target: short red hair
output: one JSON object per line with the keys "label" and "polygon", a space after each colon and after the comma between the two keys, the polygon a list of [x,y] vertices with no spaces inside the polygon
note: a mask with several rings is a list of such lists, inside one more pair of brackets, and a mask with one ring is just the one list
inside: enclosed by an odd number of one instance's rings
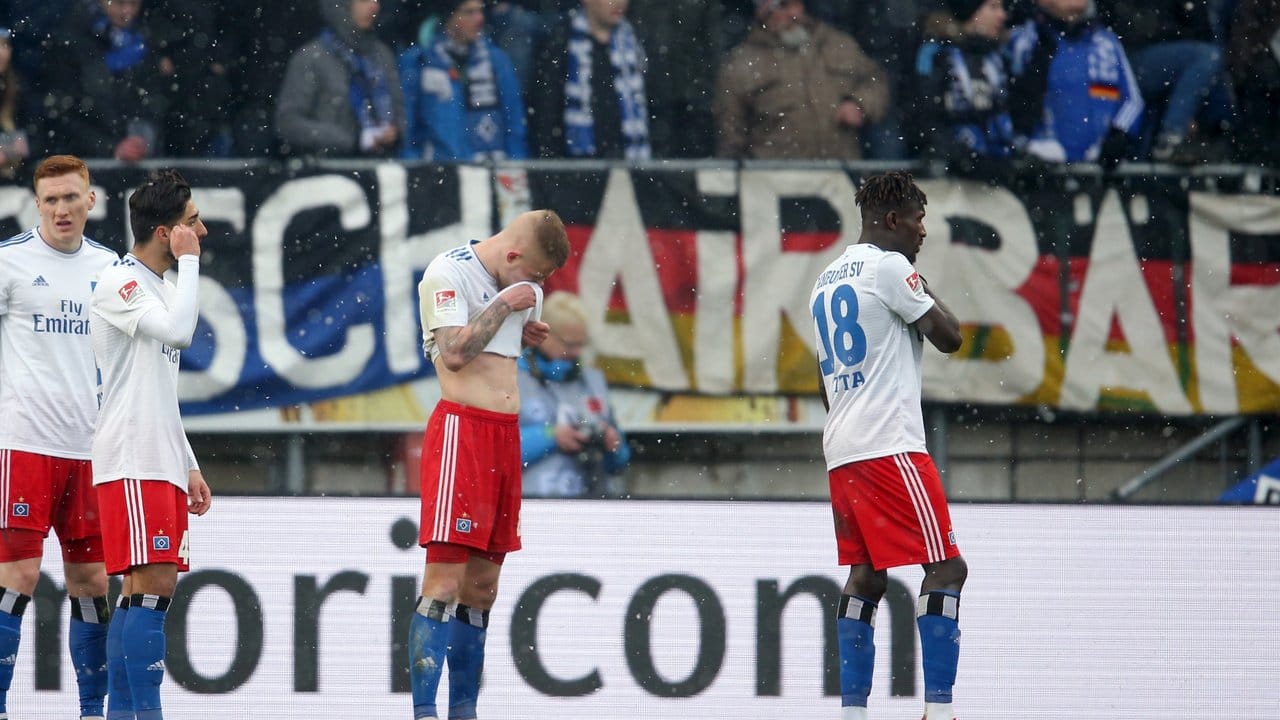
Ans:
{"label": "short red hair", "polygon": [[41,179],[49,177],[56,177],[72,173],[78,174],[86,183],[90,183],[90,175],[86,163],[81,159],[72,155],[53,155],[40,162],[36,168],[33,179],[33,189]]}

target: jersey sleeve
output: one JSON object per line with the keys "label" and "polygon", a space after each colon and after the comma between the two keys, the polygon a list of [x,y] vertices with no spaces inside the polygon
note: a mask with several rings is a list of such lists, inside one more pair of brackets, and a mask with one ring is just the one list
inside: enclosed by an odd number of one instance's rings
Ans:
{"label": "jersey sleeve", "polygon": [[903,255],[895,252],[885,254],[878,267],[876,281],[877,293],[889,308],[907,323],[914,323],[934,306],[935,302],[924,290],[923,282],[914,268]]}
{"label": "jersey sleeve", "polygon": [[145,290],[137,279],[125,274],[107,271],[100,278],[93,295],[93,307],[100,316],[109,323],[131,337],[135,337],[141,317],[156,308],[164,309],[160,299]]}
{"label": "jersey sleeve", "polygon": [[441,327],[461,327],[467,324],[470,312],[463,290],[463,278],[454,265],[442,259],[431,263],[426,270],[419,284],[420,317],[424,333],[429,333]]}

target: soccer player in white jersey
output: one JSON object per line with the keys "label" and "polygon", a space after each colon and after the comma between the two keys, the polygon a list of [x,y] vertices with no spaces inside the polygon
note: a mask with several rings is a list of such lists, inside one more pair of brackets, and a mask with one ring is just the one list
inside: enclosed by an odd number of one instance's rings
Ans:
{"label": "soccer player in white jersey", "polygon": [[957,548],[942,484],[926,447],[921,407],[921,363],[924,336],[941,352],[952,353],[962,345],[958,321],[912,267],[926,234],[924,224],[926,197],[906,172],[892,172],[868,178],[856,195],[862,218],[861,238],[819,275],[811,297],[824,402],[829,410],[823,438],[840,564],[851,566],[837,616],[843,720],[866,720],[874,657],[873,631],[876,608],[887,587],[887,568],[920,563],[925,571],[918,602],[917,624],[920,631],[928,720],[952,720],[951,698],[959,652],[958,602],[968,569]]}
{"label": "soccer player in white jersey", "polygon": [[[125,575],[122,597],[129,598],[112,619],[112,636],[119,630],[119,642],[110,644],[108,655],[111,684],[109,718],[162,719],[160,696],[165,654],[164,617],[176,587],[178,572],[189,569],[188,513],[202,515],[210,508],[211,496],[188,441],[180,417],[177,390],[180,350],[190,345],[197,324],[200,242],[207,234],[187,183],[175,170],[155,172],[129,199],[130,223],[136,242],[131,251],[100,275],[90,307],[90,329],[93,347],[101,375],[101,407],[92,446],[93,481],[98,493],[107,573]],[[164,276],[177,264],[177,284]]]}
{"label": "soccer player in white jersey", "polygon": [[537,210],[522,214],[495,236],[441,253],[429,263],[419,287],[425,351],[434,363],[442,395],[427,425],[422,452],[420,544],[427,552],[422,592],[408,634],[414,718],[437,718],[436,693],[446,658],[450,673],[448,718],[456,720],[475,718],[489,612],[495,601],[500,570],[507,553],[520,549],[521,466],[517,361],[525,346],[540,345],[551,328],[540,320],[541,284],[566,262],[570,249],[563,223],[553,211]]}
{"label": "soccer player in white jersey", "polygon": [[6,703],[20,642],[21,618],[39,579],[45,537],[55,528],[61,545],[67,589],[71,602],[70,651],[80,689],[81,718],[101,718],[107,688],[106,649],[109,612],[97,499],[92,487],[90,445],[97,408],[96,370],[88,333],[88,314],[93,283],[99,272],[117,259],[116,253],[84,236],[85,226],[95,201],[86,164],[76,156],[60,155],[44,159],[35,170],[34,187],[40,225],[0,244],[0,580],[0,718],[8,718]]}

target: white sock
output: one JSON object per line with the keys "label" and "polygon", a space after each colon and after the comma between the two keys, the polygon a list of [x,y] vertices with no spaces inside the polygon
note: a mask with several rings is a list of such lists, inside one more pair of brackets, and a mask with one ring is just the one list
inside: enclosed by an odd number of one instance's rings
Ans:
{"label": "white sock", "polygon": [[954,720],[952,704],[948,703],[926,703],[925,710],[924,720]]}
{"label": "white sock", "polygon": [[868,720],[867,708],[864,706],[842,706],[841,720]]}

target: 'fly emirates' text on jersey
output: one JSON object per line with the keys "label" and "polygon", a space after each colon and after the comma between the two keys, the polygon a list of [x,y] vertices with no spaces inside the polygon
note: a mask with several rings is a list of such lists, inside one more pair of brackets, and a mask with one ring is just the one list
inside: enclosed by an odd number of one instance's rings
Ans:
{"label": "'fly emirates' text on jersey", "polygon": [[[427,357],[434,362],[440,353],[432,331],[442,327],[462,327],[492,303],[500,291],[496,280],[483,265],[472,248],[473,243],[444,252],[434,258],[427,268],[419,285],[420,313],[424,336],[423,348]],[[534,283],[527,283],[533,287],[537,295],[536,307],[510,313],[483,351],[513,358],[521,356],[523,328],[526,323],[541,320],[542,288]]]}
{"label": "'fly emirates' text on jersey", "polygon": [[189,470],[198,468],[190,448],[180,416],[177,390],[180,350],[190,344],[198,316],[196,296],[200,258],[188,254],[178,259],[178,285],[160,276],[129,254],[101,274],[93,296],[90,327],[93,349],[101,371],[101,406],[92,448],[94,485],[125,478],[167,481],[187,491]]}
{"label": "'fly emirates' text on jersey", "polygon": [[89,308],[94,282],[101,271],[118,259],[115,252],[84,237],[76,252],[65,253],[46,244],[37,228],[0,243],[0,414],[0,448],[71,459],[88,460],[93,429],[98,410],[96,368],[89,340]]}
{"label": "'fly emirates' text on jersey", "polygon": [[908,452],[927,452],[921,408],[922,335],[911,325],[934,306],[914,268],[901,253],[886,251],[865,242],[852,245],[819,276],[809,300],[815,326],[817,354],[830,407],[824,430],[824,452],[828,469],[859,461]]}

